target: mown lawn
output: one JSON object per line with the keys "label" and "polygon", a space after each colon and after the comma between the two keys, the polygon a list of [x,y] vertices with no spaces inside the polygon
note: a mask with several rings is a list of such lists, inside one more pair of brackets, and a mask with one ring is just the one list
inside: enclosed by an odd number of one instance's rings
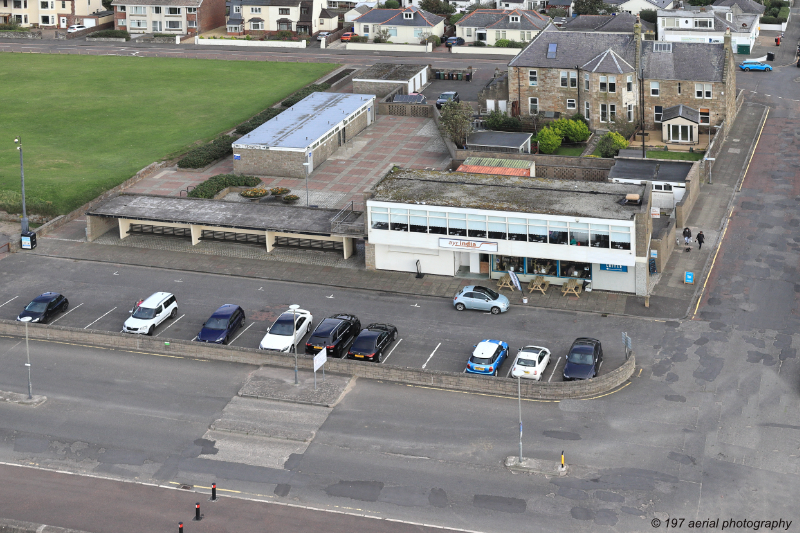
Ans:
{"label": "mown lawn", "polygon": [[573,156],[580,156],[583,151],[586,148],[582,146],[560,146],[552,155]]}
{"label": "mown lawn", "polygon": [[658,150],[654,151],[646,151],[647,158],[671,160],[676,160],[697,161],[702,159],[704,155],[704,152],[687,152],[669,151]]}
{"label": "mown lawn", "polygon": [[226,61],[162,58],[21,54],[4,53],[0,62],[0,88],[4,97],[0,113],[3,135],[0,139],[0,203],[19,193],[19,152],[14,149],[14,137],[21,134],[24,147],[26,193],[30,213],[37,202],[50,201],[57,213],[66,213],[122,182],[150,163],[176,155],[197,141],[208,141],[337,67],[333,64]]}

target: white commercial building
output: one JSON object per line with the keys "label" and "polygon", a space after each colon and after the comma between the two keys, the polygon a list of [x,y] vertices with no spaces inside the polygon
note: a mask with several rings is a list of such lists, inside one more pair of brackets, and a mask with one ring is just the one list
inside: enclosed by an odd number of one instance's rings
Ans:
{"label": "white commercial building", "polygon": [[649,208],[649,184],[639,185],[568,181],[525,177],[496,176],[411,170],[400,170],[391,173],[374,188],[372,198],[368,199],[368,268],[426,273],[449,276],[464,275],[497,279],[513,268],[523,282],[542,275],[553,284],[561,285],[571,278],[590,281],[594,289],[640,294],[646,294],[648,274],[648,247],[652,225]]}

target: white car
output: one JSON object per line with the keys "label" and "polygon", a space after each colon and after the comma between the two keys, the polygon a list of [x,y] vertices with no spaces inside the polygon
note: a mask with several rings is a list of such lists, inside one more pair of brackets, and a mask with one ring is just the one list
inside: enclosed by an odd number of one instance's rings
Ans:
{"label": "white car", "polygon": [[516,378],[523,378],[537,380],[541,379],[550,360],[550,351],[545,348],[537,346],[524,346],[518,353],[512,367],[511,373],[511,377]]}
{"label": "white car", "polygon": [[134,307],[131,317],[126,320],[123,325],[122,332],[139,334],[152,335],[156,327],[168,318],[173,318],[177,315],[178,309],[178,305],[174,295],[166,292],[158,292],[153,294],[140,304]]}
{"label": "white car", "polygon": [[324,40],[327,36],[331,34],[331,32],[324,31],[317,33],[317,40],[320,41]]}
{"label": "white car", "polygon": [[[283,313],[278,318],[268,330],[259,345],[259,349],[283,352],[293,352],[295,346],[299,344],[303,337],[311,331],[313,320],[312,314],[306,310],[298,309],[293,312],[290,310]],[[295,325],[293,326],[292,321],[294,313]]]}
{"label": "white car", "polygon": [[87,27],[83,25],[73,25],[68,27],[67,32],[67,33],[71,33],[87,29]]}

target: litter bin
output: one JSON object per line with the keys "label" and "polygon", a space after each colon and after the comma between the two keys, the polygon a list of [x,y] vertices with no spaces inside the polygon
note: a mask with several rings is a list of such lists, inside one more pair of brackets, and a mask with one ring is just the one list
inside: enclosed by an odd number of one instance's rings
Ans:
{"label": "litter bin", "polygon": [[463,76],[461,72],[460,71],[457,75],[458,77],[458,81],[462,81]]}
{"label": "litter bin", "polygon": [[770,62],[774,61],[775,57],[775,54],[773,53],[767,53],[767,61],[771,61]]}
{"label": "litter bin", "polygon": [[21,248],[25,250],[31,250],[35,248],[37,244],[36,241],[36,233],[29,231],[21,234]]}
{"label": "litter bin", "polygon": [[471,78],[472,74],[470,73],[466,73],[466,81],[469,82],[471,81]]}
{"label": "litter bin", "polygon": [[449,80],[453,80],[454,78],[454,74],[453,72],[449,72],[448,74],[448,78]]}

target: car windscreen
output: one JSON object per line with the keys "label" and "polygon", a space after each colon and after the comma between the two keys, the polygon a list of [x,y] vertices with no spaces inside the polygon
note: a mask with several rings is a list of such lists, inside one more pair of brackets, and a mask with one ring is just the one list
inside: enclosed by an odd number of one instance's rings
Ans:
{"label": "car windscreen", "polygon": [[496,300],[498,299],[500,295],[496,292],[488,288],[483,287],[477,288],[477,286],[474,290],[481,293],[488,295],[492,300]]}
{"label": "car windscreen", "polygon": [[517,364],[521,366],[528,366],[535,367],[537,363],[535,359],[527,359],[523,356],[522,356],[517,360]]}
{"label": "car windscreen", "polygon": [[293,323],[291,315],[287,316],[283,315],[279,317],[270,329],[269,333],[273,335],[290,336],[293,334],[294,330]]}
{"label": "car windscreen", "polygon": [[223,330],[227,328],[228,322],[228,318],[224,317],[211,317],[206,323],[204,327],[207,329],[216,330]]}
{"label": "car windscreen", "polygon": [[153,308],[146,308],[139,306],[133,314],[133,318],[146,320],[153,319],[155,316],[156,310]]}
{"label": "car windscreen", "polygon": [[573,348],[568,356],[568,361],[572,363],[590,365],[593,361],[593,346],[580,345]]}
{"label": "car windscreen", "polygon": [[365,352],[374,350],[375,346],[375,341],[378,335],[376,334],[364,334],[359,336],[353,344],[351,348],[352,351],[363,351]]}
{"label": "car windscreen", "polygon": [[451,93],[443,93],[445,94],[441,94],[439,97],[440,100],[449,100],[453,98],[453,94]]}
{"label": "car windscreen", "polygon": [[45,311],[47,307],[47,302],[39,301],[34,301],[30,303],[25,309],[26,311],[40,313]]}

